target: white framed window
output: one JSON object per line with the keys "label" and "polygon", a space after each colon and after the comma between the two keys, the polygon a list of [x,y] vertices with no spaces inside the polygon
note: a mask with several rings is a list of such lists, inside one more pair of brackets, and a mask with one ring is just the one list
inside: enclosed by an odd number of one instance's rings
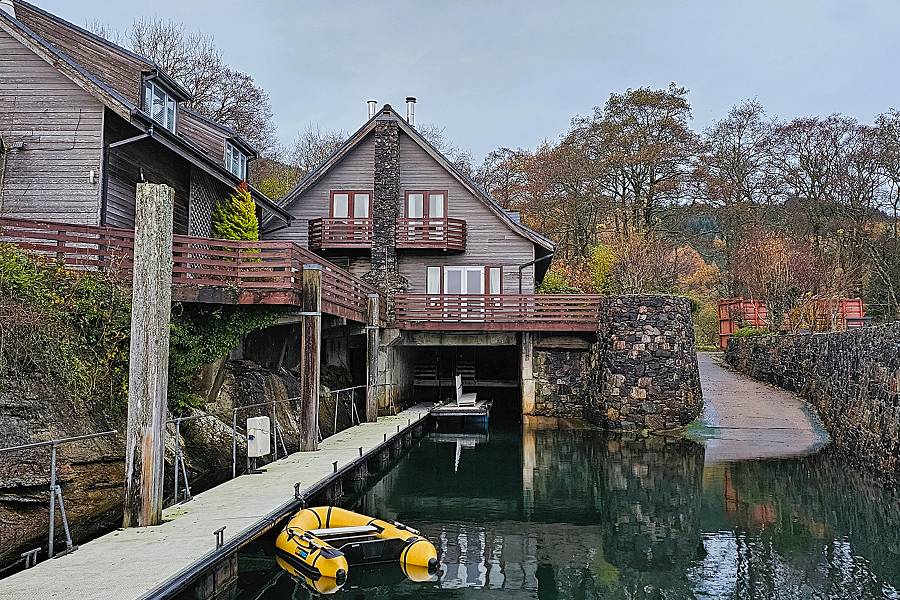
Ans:
{"label": "white framed window", "polygon": [[166,90],[155,82],[151,80],[144,83],[144,111],[151,116],[152,119],[167,129],[174,132],[176,123],[177,103]]}
{"label": "white framed window", "polygon": [[227,170],[242,180],[246,180],[246,176],[247,156],[231,143],[226,141],[225,150],[225,163]]}

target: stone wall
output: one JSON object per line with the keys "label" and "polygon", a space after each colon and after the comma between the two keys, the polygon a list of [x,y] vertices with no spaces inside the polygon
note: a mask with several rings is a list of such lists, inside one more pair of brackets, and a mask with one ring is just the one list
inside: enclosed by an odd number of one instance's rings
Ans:
{"label": "stone wall", "polygon": [[597,383],[600,396],[588,418],[606,428],[630,430],[646,428],[652,430],[671,429],[686,425],[701,414],[702,398],[697,361],[690,301],[684,297],[633,295],[606,298],[601,309],[599,338],[601,366]]}
{"label": "stone wall", "polygon": [[835,445],[858,462],[873,466],[880,471],[896,475],[900,470],[900,352],[900,322],[886,325],[833,333],[772,335],[730,339],[726,355],[727,362],[743,373],[797,393],[814,406],[830,434]]}
{"label": "stone wall", "polygon": [[591,379],[590,374],[595,368],[596,352],[576,349],[545,349],[535,348],[533,357],[535,388],[535,415],[565,418],[583,418],[587,407],[587,402],[591,395]]}
{"label": "stone wall", "polygon": [[571,336],[547,337],[535,342],[534,361],[535,401],[533,414],[558,417],[581,417],[609,429],[636,430],[664,430],[684,426],[700,414],[702,402],[690,304],[686,298],[658,295],[609,296],[602,301],[598,335],[580,348]]}

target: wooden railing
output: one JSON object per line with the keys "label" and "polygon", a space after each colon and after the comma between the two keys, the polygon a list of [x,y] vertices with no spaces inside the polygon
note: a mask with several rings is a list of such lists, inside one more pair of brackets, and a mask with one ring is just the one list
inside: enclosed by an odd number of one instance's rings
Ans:
{"label": "wooden railing", "polygon": [[[176,235],[173,239],[173,285],[183,289],[180,298],[202,300],[199,290],[207,288],[218,289],[223,293],[205,296],[225,302],[278,304],[299,304],[302,287],[302,271],[305,264],[320,265],[322,272],[322,300],[324,312],[361,322],[366,322],[367,295],[378,293],[376,288],[352,274],[293,242],[275,241],[235,241]],[[105,227],[74,225],[48,222],[0,219],[0,243],[10,243],[75,269],[103,270],[127,280],[132,276],[134,232],[130,230]],[[249,296],[241,296],[239,292],[255,292]]]}
{"label": "wooden railing", "polygon": [[560,295],[552,294],[502,295],[448,295],[402,294],[395,297],[396,324],[402,329],[439,330],[567,331],[597,331],[599,321],[600,295]]}
{"label": "wooden railing", "polygon": [[308,223],[308,245],[312,250],[335,249],[362,249],[371,248],[372,242],[372,219],[330,218],[311,219]]}
{"label": "wooden railing", "polygon": [[453,218],[430,219],[402,218],[398,220],[396,232],[396,247],[412,249],[438,249],[450,251],[464,251],[466,247],[466,241],[467,233],[465,220]]}

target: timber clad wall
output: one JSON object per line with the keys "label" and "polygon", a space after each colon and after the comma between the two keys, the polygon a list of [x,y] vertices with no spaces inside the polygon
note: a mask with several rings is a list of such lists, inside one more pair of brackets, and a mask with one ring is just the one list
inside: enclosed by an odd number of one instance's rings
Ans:
{"label": "timber clad wall", "polygon": [[[190,194],[190,167],[176,155],[153,140],[146,139],[112,149],[107,160],[109,164],[105,224],[113,227],[134,228],[136,184],[142,180],[151,183],[165,183],[175,189],[174,230],[175,234],[188,234],[188,206]],[[132,136],[136,133],[133,128],[111,112],[107,111],[107,143]]]}
{"label": "timber clad wall", "polygon": [[[0,135],[6,144],[14,148],[6,156],[5,174],[0,199],[0,213],[10,218],[59,220],[79,224],[97,224],[99,220],[103,115],[103,107],[98,101],[5,32],[0,31]],[[95,172],[94,183],[90,181],[90,170]]]}
{"label": "timber clad wall", "polygon": [[[265,239],[276,239],[293,241],[308,248],[308,220],[328,217],[330,210],[330,190],[372,190],[374,183],[374,135],[369,135],[341,160],[339,164],[326,174],[299,199],[289,207],[289,212],[295,217],[292,226],[264,235]],[[361,276],[370,270],[370,255],[366,253],[349,258],[349,269],[354,275]],[[336,264],[345,264],[345,261],[337,260]]]}
{"label": "timber clad wall", "polygon": [[[413,140],[400,132],[400,216],[404,215],[402,205],[405,191],[419,189],[449,190],[447,216],[467,220],[467,242],[466,252],[457,254],[434,251],[402,250],[398,252],[401,275],[409,280],[409,293],[425,293],[426,266],[466,265],[477,266],[503,266],[503,293],[514,294],[519,290],[518,265],[534,260],[534,244],[514,232]],[[265,239],[280,239],[294,241],[304,246],[308,245],[307,229],[309,220],[329,216],[330,192],[336,190],[372,190],[374,182],[374,135],[370,134],[363,140],[288,209],[295,219],[290,227],[265,235]],[[361,276],[370,270],[370,257],[366,251],[349,258],[349,269],[356,275]],[[532,293],[534,288],[534,267],[523,270],[523,293]]]}
{"label": "timber clad wall", "polygon": [[63,24],[26,5],[15,2],[16,17],[36,33],[62,50],[83,66],[135,104],[140,106],[141,72],[150,69],[148,64],[90,35]]}
{"label": "timber clad wall", "polygon": [[[400,251],[400,272],[410,282],[409,293],[425,293],[426,266],[468,265],[475,266],[503,266],[503,293],[513,294],[518,292],[518,265],[532,261],[534,257],[534,243],[514,232],[481,201],[472,194],[411,138],[401,133],[400,137],[401,175],[401,203],[406,190],[427,189],[448,189],[448,217],[464,219],[467,223],[467,238],[466,251],[460,255],[432,251],[414,254],[410,251]],[[523,293],[533,293],[533,266],[523,270]]]}

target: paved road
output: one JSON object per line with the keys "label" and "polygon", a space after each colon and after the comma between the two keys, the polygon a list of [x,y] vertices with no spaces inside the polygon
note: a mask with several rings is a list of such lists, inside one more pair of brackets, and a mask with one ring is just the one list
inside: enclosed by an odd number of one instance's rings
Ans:
{"label": "paved road", "polygon": [[761,383],[720,366],[721,354],[700,353],[698,357],[704,400],[704,413],[701,418],[702,426],[694,430],[693,435],[704,440],[706,447],[705,463],[765,458],[797,456],[815,452],[828,441],[828,436],[812,409],[802,400],[792,393]]}

